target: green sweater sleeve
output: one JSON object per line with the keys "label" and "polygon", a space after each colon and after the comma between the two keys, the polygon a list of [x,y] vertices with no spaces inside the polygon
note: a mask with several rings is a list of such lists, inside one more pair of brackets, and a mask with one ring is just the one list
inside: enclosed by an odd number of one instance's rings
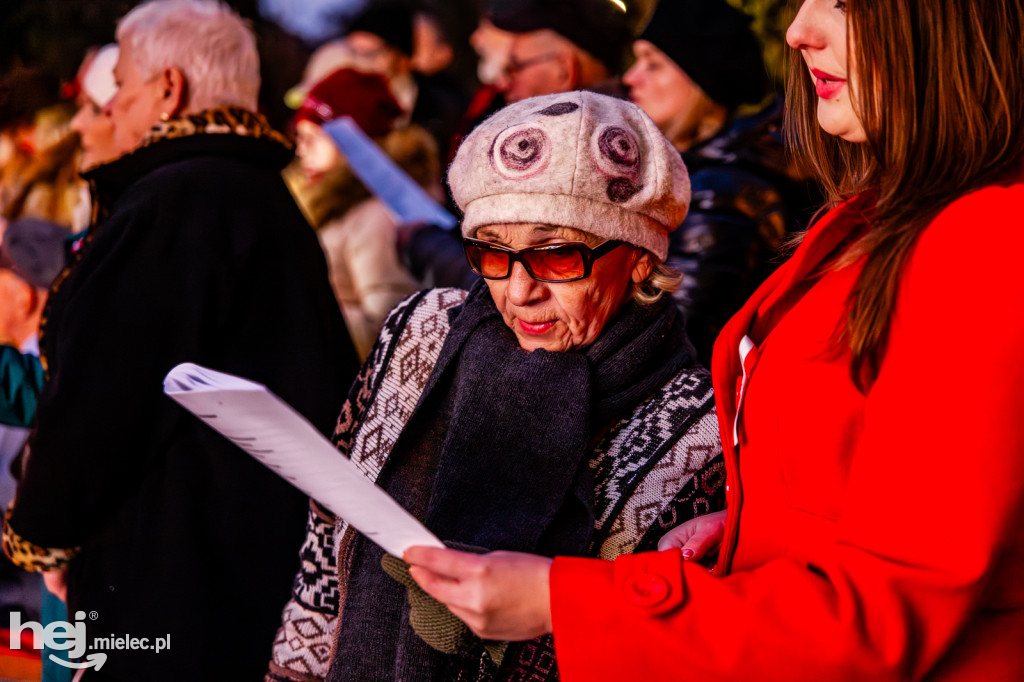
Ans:
{"label": "green sweater sleeve", "polygon": [[44,380],[43,369],[39,359],[35,355],[21,353],[17,348],[3,344],[0,348],[0,423],[8,425],[26,427],[30,425],[34,416],[39,396]]}

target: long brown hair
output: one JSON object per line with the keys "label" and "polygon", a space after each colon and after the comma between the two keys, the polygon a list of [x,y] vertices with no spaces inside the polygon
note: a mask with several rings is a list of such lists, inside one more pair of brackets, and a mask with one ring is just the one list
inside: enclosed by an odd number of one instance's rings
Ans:
{"label": "long brown hair", "polygon": [[866,256],[866,263],[848,304],[847,317],[836,338],[852,352],[851,376],[860,390],[866,391],[878,373],[903,266],[917,238],[939,212],[956,199],[983,186],[1011,179],[1021,173],[1024,154],[1024,56],[1024,0],[850,0],[847,5],[848,54],[857,74],[859,88],[854,105],[867,135],[867,144],[851,143],[824,133],[816,122],[816,95],[798,50],[792,50],[787,92],[787,134],[806,167],[822,181],[831,207],[859,193],[868,198],[865,233],[838,262],[841,267]]}

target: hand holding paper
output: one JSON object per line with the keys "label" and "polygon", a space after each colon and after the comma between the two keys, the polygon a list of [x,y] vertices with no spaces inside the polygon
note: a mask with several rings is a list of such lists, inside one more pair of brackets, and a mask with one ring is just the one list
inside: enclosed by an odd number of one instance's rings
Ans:
{"label": "hand holding paper", "polygon": [[172,369],[165,378],[164,389],[166,394],[257,459],[392,554],[400,557],[408,547],[416,545],[443,547],[442,543],[415,518],[382,490],[362,475],[353,463],[330,444],[305,418],[260,384],[185,362]]}

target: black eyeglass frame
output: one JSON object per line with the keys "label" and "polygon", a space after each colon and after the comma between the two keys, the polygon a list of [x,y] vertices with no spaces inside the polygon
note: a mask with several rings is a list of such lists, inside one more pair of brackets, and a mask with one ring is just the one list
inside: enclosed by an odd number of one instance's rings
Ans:
{"label": "black eyeglass frame", "polygon": [[561,54],[554,52],[547,52],[520,61],[515,59],[514,57],[510,57],[504,68],[503,72],[506,77],[513,77],[520,73],[531,66],[555,60],[559,58]]}
{"label": "black eyeglass frame", "polygon": [[[516,262],[521,263],[526,272],[536,281],[547,283],[565,283],[586,279],[591,275],[593,262],[625,243],[624,241],[609,240],[593,248],[582,242],[565,242],[540,245],[517,250],[511,249],[486,241],[463,237],[464,252],[473,272],[487,280],[501,280],[509,278]],[[523,258],[523,254],[545,251],[574,251],[580,255],[583,263],[583,274],[577,277],[566,279],[547,279],[536,276],[527,261]],[[474,263],[469,250],[472,246],[505,254],[509,257],[507,273],[503,276],[490,277],[483,274]]]}

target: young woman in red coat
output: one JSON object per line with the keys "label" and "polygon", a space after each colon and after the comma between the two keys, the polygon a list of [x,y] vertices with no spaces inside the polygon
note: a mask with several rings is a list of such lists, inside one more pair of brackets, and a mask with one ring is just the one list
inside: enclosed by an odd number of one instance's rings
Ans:
{"label": "young woman in red coat", "polygon": [[[666,535],[658,553],[624,556],[613,562],[497,553],[479,556],[416,547],[407,553],[415,579],[485,639],[520,639],[553,630],[559,667],[565,680],[759,679],[984,680],[1024,679],[1024,304],[1020,257],[1024,250],[1024,51],[1024,0],[805,0],[787,36],[795,56],[788,93],[793,137],[829,190],[832,209],[813,226],[792,258],[771,277],[724,329],[715,346],[713,370],[721,432],[729,469],[727,514],[697,518]],[[698,560],[718,556],[711,572]]]}

